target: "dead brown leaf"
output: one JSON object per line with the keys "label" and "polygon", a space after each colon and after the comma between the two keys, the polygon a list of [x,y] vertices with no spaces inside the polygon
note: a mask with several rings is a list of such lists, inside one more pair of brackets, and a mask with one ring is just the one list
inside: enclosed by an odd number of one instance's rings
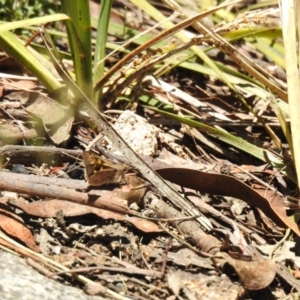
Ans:
{"label": "dead brown leaf", "polygon": [[112,219],[121,221],[125,221],[133,225],[140,230],[146,232],[162,232],[161,228],[151,221],[139,218],[132,217],[128,217],[123,214],[118,213],[107,210],[97,208],[70,202],[61,200],[54,199],[49,201],[41,201],[29,203],[14,203],[14,205],[18,207],[28,214],[31,215],[44,218],[48,217],[56,217],[57,212],[62,210],[65,217],[69,217],[80,216],[88,214],[94,214],[98,216],[103,219]]}
{"label": "dead brown leaf", "polygon": [[11,122],[3,122],[0,126],[0,140],[1,144],[17,144],[21,142],[23,140],[31,139],[35,138],[39,136],[37,131],[33,128],[30,129],[24,126],[25,125],[19,126],[18,124],[14,124]]}
{"label": "dead brown leaf", "polygon": [[40,252],[39,248],[36,244],[34,238],[31,233],[29,229],[23,224],[23,220],[18,216],[11,212],[7,210],[0,208],[0,225],[1,229],[7,233],[7,234],[16,238],[23,242],[27,246],[34,251],[39,252]]}
{"label": "dead brown leaf", "polygon": [[37,87],[35,82],[31,80],[20,80],[10,81],[3,79],[3,87],[5,91],[20,91],[25,89],[28,90],[34,89]]}
{"label": "dead brown leaf", "polygon": [[240,279],[241,284],[247,289],[252,290],[259,290],[264,288],[268,286],[274,279],[276,275],[277,267],[275,262],[269,259],[265,259],[254,261],[244,261],[231,258],[228,254],[223,252],[221,255],[236,271]]}
{"label": "dead brown leaf", "polygon": [[70,134],[71,127],[74,121],[73,114],[71,109],[67,110],[62,106],[52,99],[38,93],[31,92],[29,98],[27,102],[26,111],[30,113],[37,118],[41,120],[47,133],[52,140],[55,144],[59,144],[65,141],[69,138]]}
{"label": "dead brown leaf", "polygon": [[208,173],[190,169],[180,168],[166,168],[157,170],[157,173],[165,179],[181,186],[201,191],[201,192],[211,194],[235,197],[243,200],[251,206],[260,208],[263,212],[277,224],[280,226],[286,226],[290,228],[300,237],[300,232],[297,224],[290,220],[286,214],[285,208],[283,204],[283,200],[280,196],[276,194],[269,198],[266,198],[242,182],[232,177],[225,175]]}

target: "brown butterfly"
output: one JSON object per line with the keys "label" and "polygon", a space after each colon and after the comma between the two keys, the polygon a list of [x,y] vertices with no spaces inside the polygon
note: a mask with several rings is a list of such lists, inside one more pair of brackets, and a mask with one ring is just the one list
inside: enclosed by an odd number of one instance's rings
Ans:
{"label": "brown butterfly", "polygon": [[125,173],[128,171],[128,166],[125,164],[121,164],[113,163],[91,152],[87,151],[83,151],[83,160],[85,167],[85,176],[87,181],[90,186],[103,186],[101,185],[120,183],[124,178]]}

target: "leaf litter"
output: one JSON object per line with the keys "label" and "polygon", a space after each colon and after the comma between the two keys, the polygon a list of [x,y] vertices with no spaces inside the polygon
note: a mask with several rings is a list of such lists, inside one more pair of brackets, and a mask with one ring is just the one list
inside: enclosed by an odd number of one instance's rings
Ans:
{"label": "leaf litter", "polygon": [[[249,295],[255,300],[255,292],[269,287],[275,292],[279,281],[290,282],[292,274],[283,276],[275,262],[286,263],[288,259],[294,261],[294,275],[298,272],[297,257],[291,256],[291,247],[295,246],[286,240],[276,251],[276,244],[284,236],[284,229],[289,228],[299,237],[298,225],[290,219],[285,206],[285,199],[277,190],[288,192],[290,183],[275,169],[231,146],[219,141],[217,136],[211,134],[209,126],[202,132],[185,125],[180,126],[168,117],[163,117],[150,106],[158,107],[167,106],[181,116],[188,112],[200,116],[208,124],[217,124],[259,146],[269,142],[268,137],[255,121],[254,117],[244,112],[228,89],[212,76],[207,76],[203,85],[198,89],[200,83],[193,72],[185,70],[165,76],[164,80],[176,82],[177,92],[169,91],[163,80],[148,87],[149,99],[140,99],[140,108],[144,119],[130,112],[131,117],[124,123],[117,116],[122,105],[108,99],[106,115],[123,130],[122,135],[128,141],[133,140],[135,150],[151,168],[155,169],[162,178],[168,181],[173,189],[193,205],[194,216],[188,216],[184,210],[165,198],[160,186],[149,186],[137,170],[137,166],[130,164],[130,172],[120,184],[104,185],[94,189],[84,181],[84,167],[82,161],[82,152],[99,134],[87,126],[74,123],[74,116],[65,103],[59,103],[37,91],[37,86],[15,80],[1,80],[1,116],[3,121],[0,125],[1,159],[0,185],[2,191],[12,191],[18,193],[17,198],[3,196],[1,200],[0,221],[1,231],[21,242],[32,250],[49,257],[63,267],[48,267],[58,280],[63,281],[63,273],[84,274],[87,291],[92,294],[99,293],[99,289],[92,289],[92,282],[100,288],[100,293],[105,294],[109,288],[131,299],[146,299],[150,296],[165,299],[175,296],[187,299],[242,299],[248,290],[253,291]],[[115,142],[104,136],[91,148],[114,163],[128,163],[121,154],[114,151]],[[249,93],[248,100],[258,106],[257,96],[237,84],[241,93]],[[268,105],[260,108],[262,113],[272,115]],[[147,119],[151,125],[148,130],[138,131],[143,124],[149,126]],[[276,177],[276,184],[264,186],[261,182],[271,182]],[[145,140],[151,141],[151,149],[145,147]],[[293,286],[299,292],[300,287],[298,283]],[[7,171],[21,169],[14,174]],[[131,124],[126,130],[126,122]],[[43,261],[39,255],[38,261]]]}

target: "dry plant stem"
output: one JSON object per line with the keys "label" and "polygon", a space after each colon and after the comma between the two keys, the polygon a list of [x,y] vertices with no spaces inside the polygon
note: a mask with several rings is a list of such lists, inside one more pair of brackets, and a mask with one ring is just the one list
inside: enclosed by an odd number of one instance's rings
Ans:
{"label": "dry plant stem", "polygon": [[[277,225],[273,225],[275,224],[266,216],[262,210],[256,207],[255,209],[260,216],[260,218],[261,218],[263,222],[266,227],[274,230],[274,231],[277,229],[273,228]],[[278,233],[278,230],[277,231]]]}
{"label": "dry plant stem", "polygon": [[[10,248],[4,245],[8,244],[10,243],[7,243],[7,242],[0,238],[0,249],[5,250],[3,251],[8,252],[10,253],[18,256],[21,257],[21,255],[20,254],[15,252],[15,251]],[[5,243],[2,243],[3,242]]]}
{"label": "dry plant stem", "polygon": [[[215,217],[221,220],[227,224],[231,226],[232,226],[232,224],[233,220],[223,214],[200,199],[200,203],[197,204],[197,205],[199,209],[202,213],[210,214]],[[248,235],[258,243],[261,245],[265,245],[266,241],[257,234],[257,233],[250,229],[238,223],[236,224],[240,230]],[[197,202],[199,201],[198,199]]]}
{"label": "dry plant stem", "polygon": [[199,217],[201,217],[201,215],[197,215],[193,216],[187,216],[175,218],[154,218],[142,216],[140,216],[138,217],[144,218],[148,220],[154,221],[167,222],[184,221],[195,219]]}
{"label": "dry plant stem", "polygon": [[110,77],[118,71],[137,55],[144,50],[149,48],[160,41],[169,37],[173,35],[180,30],[183,29],[197,21],[198,21],[207,16],[222,8],[240,1],[234,1],[229,3],[217,6],[217,7],[197,15],[186,20],[176,25],[172,28],[163,32],[154,38],[143,44],[127,55],[110,69],[95,85],[94,89],[96,93],[107,81]]}
{"label": "dry plant stem", "polygon": [[153,291],[157,290],[155,289],[151,291],[147,290],[147,293],[140,285],[139,287],[138,285],[137,290],[141,295],[139,300],[146,300],[146,299],[153,300],[157,300],[161,299],[155,296],[151,295],[152,291]]}
{"label": "dry plant stem", "polygon": [[277,274],[281,277],[295,289],[300,293],[300,285],[299,280],[296,279],[292,274],[288,268],[283,265],[279,263],[277,263]]}
{"label": "dry plant stem", "polygon": [[258,178],[258,177],[254,175],[249,172],[244,170],[240,167],[236,165],[235,167],[239,169],[241,171],[246,174],[250,177],[258,182],[262,185],[266,187],[268,189],[273,191],[281,196],[283,196],[282,194],[277,191],[277,189],[273,188],[270,184],[266,183]]}
{"label": "dry plant stem", "polygon": [[272,259],[275,252],[287,239],[288,241],[288,238],[291,233],[291,229],[289,227],[288,230],[287,228],[284,236],[281,240],[277,242],[272,250],[269,254],[269,258]]}
{"label": "dry plant stem", "polygon": [[43,274],[47,277],[51,277],[56,280],[58,279],[58,276],[56,276],[56,273],[54,273],[49,270],[43,265],[38,262],[37,261],[30,258],[26,258],[28,259],[26,261],[28,265],[29,265],[39,272],[39,273]]}
{"label": "dry plant stem", "polygon": [[91,150],[95,143],[96,144],[103,136],[103,134],[101,133],[97,135],[89,144],[86,148],[85,151],[91,151]]}
{"label": "dry plant stem", "polygon": [[206,253],[195,248],[188,243],[184,240],[180,238],[171,231],[161,222],[159,222],[159,226],[172,237],[180,243],[185,246],[189,249],[193,251],[197,254],[201,256],[201,257],[210,258],[211,258],[215,255],[207,253]]}
{"label": "dry plant stem", "polygon": [[[42,177],[20,174],[15,174],[7,172],[0,172],[0,189],[12,191],[19,193],[24,193],[41,197],[48,198],[60,199],[81,204],[104,209],[125,214],[130,214],[130,211],[127,206],[127,201],[118,197],[117,195],[112,192],[106,191],[106,193],[101,196],[79,192],[74,189],[66,188],[61,184],[47,184],[44,180],[44,183],[34,182],[31,180],[34,178],[42,178]],[[87,183],[78,181],[78,186]],[[11,182],[17,183],[13,187]],[[58,183],[62,179],[56,179]],[[132,214],[138,215],[138,214],[132,211]]]}
{"label": "dry plant stem", "polygon": [[[170,295],[169,294],[167,290],[165,290],[161,289],[163,288],[159,288],[159,287],[152,284],[148,284],[143,281],[136,278],[128,278],[129,281],[136,283],[141,286],[148,287],[146,288],[156,290],[162,293]],[[120,276],[121,277],[120,280],[122,280],[122,277]]]}
{"label": "dry plant stem", "polygon": [[291,124],[291,129],[293,141],[293,149],[291,149],[295,163],[295,167],[297,172],[298,182],[298,190],[300,186],[300,135],[299,131],[300,125],[300,107],[299,102],[300,97],[299,76],[299,58],[300,52],[299,45],[300,15],[299,10],[300,8],[299,1],[286,0],[286,1],[281,0],[279,2],[281,6],[282,28],[284,43],[287,78],[289,105]]}
{"label": "dry plant stem", "polygon": [[[261,83],[268,87],[271,91],[275,93],[283,100],[287,103],[287,96],[286,92],[281,89],[273,83],[276,82],[276,78],[270,74],[266,72],[263,68],[254,63],[244,55],[238,51],[229,43],[224,39],[216,33],[208,29],[204,26],[198,21],[193,24],[193,27],[198,31],[207,37],[208,34],[213,40],[215,46],[230,57],[236,63],[250,74],[255,78]],[[188,13],[178,5],[175,1],[169,0],[163,0],[169,7],[175,11],[179,12],[181,17],[184,19],[186,19],[190,17]],[[267,79],[266,77],[270,77],[273,81]],[[201,36],[200,39],[204,39]]]}
{"label": "dry plant stem", "polygon": [[226,54],[228,54],[232,59],[232,60],[245,70],[251,75],[258,80],[259,83],[263,84],[268,87],[271,91],[275,93],[280,97],[287,103],[287,96],[286,92],[279,87],[281,84],[273,75],[269,73],[262,67],[255,63],[242,53],[237,50],[228,42],[224,38],[217,34],[211,31],[211,35],[215,41],[217,47]]}
{"label": "dry plant stem", "polygon": [[162,260],[161,271],[164,277],[166,273],[167,261],[167,256],[172,244],[170,237],[167,241],[166,246],[163,252],[162,256]]}
{"label": "dry plant stem", "polygon": [[246,71],[252,76],[260,83],[268,87],[271,91],[279,96],[283,101],[288,102],[287,93],[281,89],[275,84],[265,76],[273,78],[276,83],[276,79],[268,73],[262,68],[253,62],[244,55],[234,48],[233,46],[220,36],[209,31],[207,32],[213,37],[215,46],[230,57],[234,62]]}
{"label": "dry plant stem", "polygon": [[25,146],[7,145],[0,147],[0,151],[1,163],[4,164],[7,162],[10,164],[23,164],[28,165],[32,163],[36,164],[55,161],[56,163],[63,162],[73,162],[81,158],[82,152],[81,150],[71,150],[60,148],[51,147]]}
{"label": "dry plant stem", "polygon": [[[19,191],[21,193],[27,193],[31,195],[34,195],[42,197],[51,197],[51,195],[46,189],[57,189],[61,188],[70,190],[70,194],[72,189],[75,191],[76,189],[81,190],[85,190],[89,187],[86,182],[82,180],[68,179],[51,177],[47,177],[32,175],[13,173],[4,171],[0,171],[0,176],[3,180],[1,184],[3,190]],[[45,189],[44,196],[41,194],[39,194],[39,187],[43,187]],[[60,191],[52,195],[55,196],[61,192],[63,193],[63,191]],[[15,186],[12,186],[12,182],[16,182]],[[26,189],[31,186],[29,185],[33,185],[31,189]],[[9,180],[12,180],[9,187]],[[20,183],[19,180],[25,181]]]}
{"label": "dry plant stem", "polygon": [[[132,211],[128,208],[126,200],[118,197],[119,196],[112,191],[98,191],[97,195],[79,192],[75,189],[85,190],[88,186],[86,182],[82,180],[77,180],[45,177],[30,175],[10,173],[11,172],[0,172],[0,189],[7,190],[20,193],[33,195],[46,198],[54,198],[99,208],[125,214],[127,214],[151,221],[156,221],[169,222],[189,220],[201,217],[201,215],[189,216],[185,216],[178,218],[154,218],[142,216],[134,211]],[[18,182],[13,187],[11,182]],[[13,205],[13,201],[9,203]]]}
{"label": "dry plant stem", "polygon": [[140,67],[131,75],[126,77],[126,78],[123,82],[119,83],[115,83],[115,82],[110,86],[103,96],[104,97],[108,97],[111,99],[115,99],[113,98],[125,89],[123,88],[130,86],[131,83],[136,79],[138,79],[143,78],[144,74],[146,74],[157,64],[172,56],[173,55],[183,51],[198,43],[201,43],[201,41],[196,39],[192,39],[190,42],[183,44],[175,49],[168,52],[162,55],[154,56],[153,57],[150,61],[144,62],[144,66]]}
{"label": "dry plant stem", "polygon": [[[214,237],[202,231],[197,223],[193,221],[180,221],[176,224],[181,230],[184,234],[186,234],[188,238],[192,240],[194,245],[198,246],[200,250],[209,254],[214,254],[219,251],[220,246],[220,242]],[[149,207],[155,211],[158,215],[164,218],[169,218],[180,217],[184,215],[163,201],[156,198],[152,198]]]}
{"label": "dry plant stem", "polygon": [[[112,141],[113,141],[116,148],[123,154],[127,161],[127,163],[131,165],[135,168],[151,183],[160,190],[160,192],[176,205],[185,211],[192,216],[199,215],[198,209],[196,209],[182,197],[173,189],[135,153],[121,137],[105,119],[96,109],[90,101],[85,97],[81,101],[81,108],[84,112],[84,116],[89,122],[93,122],[97,127],[100,130]],[[196,219],[206,228],[210,230],[211,225],[207,218],[202,216]]]}
{"label": "dry plant stem", "polygon": [[151,267],[147,261],[143,252],[141,248],[142,237],[138,243],[138,248],[143,262],[145,266],[149,269],[151,269]]}
{"label": "dry plant stem", "polygon": [[173,14],[164,20],[156,24],[152,27],[144,31],[139,34],[128,40],[123,44],[119,47],[117,48],[113,51],[108,54],[105,58],[98,62],[98,64],[102,63],[104,61],[102,60],[107,60],[108,58],[112,56],[116,53],[123,49],[125,49],[126,46],[128,46],[135,40],[142,36],[147,34],[147,33],[160,26],[167,21],[170,21],[178,15],[175,13]]}
{"label": "dry plant stem", "polygon": [[49,277],[60,275],[67,273],[80,273],[84,272],[97,271],[97,270],[102,271],[107,271],[120,273],[124,273],[137,275],[148,276],[153,277],[160,278],[164,275],[162,273],[158,271],[148,270],[141,269],[133,266],[124,268],[114,267],[108,267],[103,265],[99,265],[95,267],[85,267],[81,268],[71,269],[68,271],[64,271],[51,274],[50,275]]}

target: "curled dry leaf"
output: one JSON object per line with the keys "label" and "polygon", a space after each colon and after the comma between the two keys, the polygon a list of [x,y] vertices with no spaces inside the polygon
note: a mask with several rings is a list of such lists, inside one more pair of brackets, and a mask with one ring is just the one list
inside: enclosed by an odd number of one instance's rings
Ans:
{"label": "curled dry leaf", "polygon": [[138,177],[133,175],[133,176],[129,175],[124,178],[127,184],[127,185],[119,187],[121,188],[119,189],[115,189],[115,192],[118,193],[119,197],[127,200],[128,204],[135,203],[140,204],[145,193],[147,188],[146,189],[147,184],[145,181]]}
{"label": "curled dry leaf", "polygon": [[232,177],[226,175],[207,173],[196,170],[181,168],[166,168],[157,170],[157,173],[165,179],[177,184],[183,186],[205,193],[217,195],[230,196],[242,199],[251,206],[260,208],[261,210],[279,226],[286,226],[290,228],[299,236],[300,236],[298,225],[288,218],[282,199],[278,194],[273,194],[271,198],[266,198],[242,182]]}
{"label": "curled dry leaf", "polygon": [[70,116],[71,109],[67,110],[62,106],[52,99],[38,93],[31,92],[27,101],[26,106],[26,111],[30,113],[35,116],[42,121],[45,130],[49,136],[55,144],[59,144],[65,141],[69,138],[70,134],[71,127],[73,123],[74,119],[72,113]]}
{"label": "curled dry leaf", "polygon": [[0,209],[0,225],[1,229],[9,235],[18,239],[24,243],[26,245],[32,250],[38,252],[40,252],[39,248],[36,244],[34,238],[31,233],[29,229],[23,224],[23,220],[18,216],[4,209]]}
{"label": "curled dry leaf", "polygon": [[28,214],[31,215],[44,218],[49,217],[55,217],[58,211],[62,210],[65,217],[71,217],[84,215],[89,214],[94,214],[104,219],[112,219],[121,221],[125,221],[131,224],[140,230],[146,232],[161,232],[162,230],[154,223],[150,221],[144,219],[131,217],[127,217],[123,214],[114,212],[107,210],[97,208],[61,200],[51,200],[49,201],[41,201],[29,203],[14,203],[14,205],[18,207]]}
{"label": "curled dry leaf", "polygon": [[240,279],[241,284],[248,290],[259,290],[264,288],[268,286],[274,279],[276,275],[277,267],[275,262],[269,259],[265,259],[254,261],[246,261],[238,260],[231,258],[227,253],[224,252],[216,254],[222,257],[234,268]]}

